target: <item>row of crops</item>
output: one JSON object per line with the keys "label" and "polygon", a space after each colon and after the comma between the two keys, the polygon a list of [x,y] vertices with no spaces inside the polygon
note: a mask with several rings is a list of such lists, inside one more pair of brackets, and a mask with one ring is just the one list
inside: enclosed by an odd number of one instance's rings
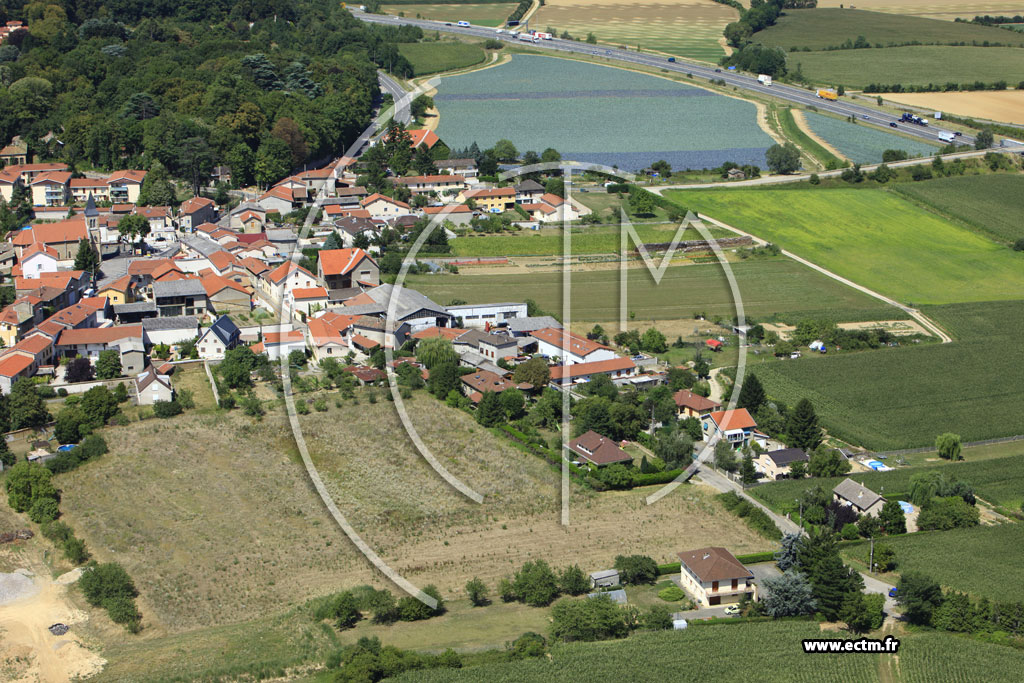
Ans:
{"label": "row of crops", "polygon": [[638,170],[662,158],[677,168],[714,168],[727,161],[765,166],[764,152],[774,142],[757,124],[756,105],[657,77],[582,62],[530,55],[514,55],[508,63],[481,71],[443,78],[435,98],[441,116],[437,133],[452,148],[463,148],[475,142],[483,149],[504,138],[512,141],[519,151],[555,148],[567,159]]}
{"label": "row of crops", "polygon": [[883,153],[888,149],[903,150],[911,157],[927,156],[935,153],[939,147],[923,141],[892,134],[867,125],[857,124],[812,112],[805,112],[804,115],[811,130],[855,163],[868,164],[881,162]]}

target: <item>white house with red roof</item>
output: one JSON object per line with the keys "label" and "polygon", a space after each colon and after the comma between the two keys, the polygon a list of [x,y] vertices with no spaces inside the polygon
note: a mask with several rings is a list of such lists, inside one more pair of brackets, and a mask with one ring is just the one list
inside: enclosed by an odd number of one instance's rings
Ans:
{"label": "white house with red roof", "polygon": [[329,299],[328,290],[321,285],[309,288],[297,288],[290,291],[285,295],[286,308],[292,311],[293,315],[297,316],[301,314],[306,317],[319,311],[326,309]]}
{"label": "white house with red roof", "polygon": [[724,439],[736,449],[744,448],[755,442],[763,447],[767,447],[768,437],[757,431],[757,423],[746,409],[741,408],[732,410],[714,411],[702,416],[701,423],[705,441],[709,442],[713,439]]}
{"label": "white house with red roof", "polygon": [[305,199],[305,186],[299,182],[300,187],[293,188],[286,185],[279,185],[269,189],[257,199],[259,207],[268,213],[277,212],[282,216],[291,213],[294,207]]}
{"label": "white house with red roof", "polygon": [[359,319],[360,315],[346,315],[341,313],[328,311],[317,317],[310,318],[307,323],[307,341],[315,359],[318,363],[325,358],[343,358],[351,351],[347,339],[354,323]]}
{"label": "white house with red roof", "polygon": [[452,198],[468,187],[464,176],[451,174],[435,174],[427,175],[400,177],[393,180],[394,184],[406,187],[414,194],[424,194],[433,192],[442,195],[446,193]]}
{"label": "white house with red roof", "polygon": [[580,436],[570,441],[566,445],[568,450],[578,459],[599,468],[617,464],[631,464],[634,458],[618,446],[617,442],[590,430]]}
{"label": "white house with red roof", "polygon": [[550,378],[552,383],[561,384],[565,381],[570,384],[578,384],[588,382],[596,375],[606,375],[614,381],[627,379],[637,375],[637,367],[631,359],[622,357],[618,357],[611,359],[555,366],[550,369]]}
{"label": "white house with red roof", "polygon": [[74,261],[80,240],[89,236],[85,216],[76,216],[75,217],[53,223],[37,224],[25,229],[12,233],[11,241],[20,260],[25,250],[38,243],[54,249],[61,261]]}
{"label": "white house with red roof", "polygon": [[379,193],[374,193],[360,201],[360,206],[373,218],[389,218],[399,216],[408,215],[412,213],[410,205]]}
{"label": "white house with red roof", "polygon": [[0,195],[6,203],[10,203],[13,198],[13,193],[15,186],[21,185],[20,174],[8,169],[0,169]]}
{"label": "white house with red roof", "polygon": [[559,222],[565,220],[576,220],[580,215],[571,205],[562,198],[550,193],[544,193],[536,202],[522,203],[518,206],[530,214],[531,219],[543,222]]}
{"label": "white house with red roof", "polygon": [[53,273],[58,271],[58,267],[61,260],[57,251],[53,248],[41,243],[36,243],[23,250],[19,262],[22,277],[34,279],[39,278],[42,273]]}
{"label": "white house with red roof", "polygon": [[106,178],[92,178],[84,177],[82,178],[71,178],[69,182],[69,187],[71,195],[71,200],[76,203],[85,203],[91,195],[95,201],[109,201],[109,188]]}
{"label": "white house with red roof", "polygon": [[295,289],[316,287],[321,284],[314,275],[301,266],[289,260],[277,267],[260,275],[257,279],[256,290],[261,302],[276,311],[280,309],[287,293]]}
{"label": "white house with red roof", "polygon": [[293,351],[305,351],[305,339],[303,334],[299,329],[279,332],[263,332],[263,339],[251,348],[256,353],[266,353],[269,359],[276,360],[288,355]]}
{"label": "white house with red roof", "polygon": [[473,212],[466,204],[450,204],[443,206],[428,206],[423,208],[423,214],[430,219],[440,216],[443,221],[449,221],[456,226],[464,226],[470,224],[473,217]]}
{"label": "white house with red roof", "polygon": [[150,236],[160,236],[161,234],[174,233],[175,228],[173,220],[173,213],[171,208],[167,206],[147,206],[143,207],[136,207],[131,213],[140,215],[146,218],[150,226]]}
{"label": "white house with red roof", "polygon": [[12,386],[18,379],[23,377],[27,378],[35,375],[41,365],[51,365],[54,352],[53,340],[45,334],[33,333],[16,344],[0,356],[0,393],[9,394]]}
{"label": "white house with red roof", "polygon": [[572,333],[567,330],[552,328],[543,328],[530,333],[530,337],[537,342],[539,353],[550,358],[560,359],[562,365],[570,365],[616,359],[620,357],[611,348],[582,336]]}

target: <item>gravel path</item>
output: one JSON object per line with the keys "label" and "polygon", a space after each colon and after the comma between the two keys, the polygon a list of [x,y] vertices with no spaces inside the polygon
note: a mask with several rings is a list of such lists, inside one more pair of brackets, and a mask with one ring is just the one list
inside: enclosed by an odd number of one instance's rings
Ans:
{"label": "gravel path", "polygon": [[19,570],[14,573],[0,573],[0,605],[8,604],[35,595],[39,590],[27,570]]}

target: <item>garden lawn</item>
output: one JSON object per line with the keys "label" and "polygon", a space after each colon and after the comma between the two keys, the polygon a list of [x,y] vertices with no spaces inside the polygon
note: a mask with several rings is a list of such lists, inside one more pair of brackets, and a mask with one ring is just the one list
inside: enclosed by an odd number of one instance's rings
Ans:
{"label": "garden lawn", "polygon": [[486,53],[480,46],[462,42],[445,41],[441,42],[405,43],[398,45],[400,54],[412,64],[415,76],[458,69],[482,63],[486,58]]}
{"label": "garden lawn", "polygon": [[727,160],[764,166],[764,152],[774,141],[757,125],[755,104],[654,76],[583,62],[548,57],[517,54],[508,63],[475,72],[443,78],[434,99],[441,114],[437,134],[452,148],[466,147],[474,142],[486,149],[502,138],[511,140],[519,151],[557,149],[566,160],[604,164],[635,171],[663,158],[676,169],[717,167]]}
{"label": "garden lawn", "polygon": [[994,174],[990,175],[940,178],[916,183],[901,183],[893,187],[896,191],[941,213],[950,216],[1003,242],[1011,242],[1024,237],[1024,221],[1020,220],[1024,212],[1024,175]]}
{"label": "garden lawn", "polygon": [[[840,321],[858,321],[903,318],[902,312],[783,258],[745,261],[731,264],[747,315],[763,320],[775,316],[779,319],[795,321],[806,318],[825,318]],[[659,286],[655,284],[644,266],[628,270],[628,306],[638,320],[669,320],[692,317],[694,312],[705,312],[709,318],[731,319],[735,314],[735,304],[723,272],[717,264],[668,267]],[[512,291],[520,300],[532,299],[545,311],[560,315],[562,274],[556,271],[498,275],[472,275],[472,268],[464,268],[460,275],[427,275],[409,276],[405,283],[443,305],[456,298],[472,303],[505,300]],[[607,321],[619,319],[619,270],[576,271],[572,275],[572,318],[576,320]]]}
{"label": "garden lawn", "polygon": [[898,194],[877,188],[766,190],[676,190],[664,192],[669,199],[772,242],[838,274],[902,302],[915,305],[1017,299],[1024,298],[1024,253],[1017,253],[901,199]]}
{"label": "garden lawn", "polygon": [[855,163],[870,164],[882,162],[884,152],[892,148],[907,152],[909,157],[919,157],[931,155],[938,151],[938,147],[929,143],[893,134],[865,124],[857,124],[812,112],[804,112],[805,119],[812,131],[841,152],[845,156]]}
{"label": "garden lawn", "polygon": [[[922,86],[930,84],[943,85],[948,82],[966,84],[981,80],[986,83],[1002,80],[1014,85],[1024,79],[1024,48],[957,46],[906,46],[880,49],[839,50],[791,53],[787,56],[790,64],[799,65],[805,77],[813,82],[831,85],[843,85],[848,88],[866,88],[869,84]],[[1006,32],[1011,39],[1014,34]]]}
{"label": "garden lawn", "polygon": [[[1024,524],[1009,523],[991,527],[961,529],[937,532],[922,532],[889,538],[883,542],[895,548],[899,572],[917,571],[925,573],[944,586],[969,593],[978,598],[983,597],[1002,602],[1024,601]],[[841,547],[841,554],[867,565],[868,542]]]}

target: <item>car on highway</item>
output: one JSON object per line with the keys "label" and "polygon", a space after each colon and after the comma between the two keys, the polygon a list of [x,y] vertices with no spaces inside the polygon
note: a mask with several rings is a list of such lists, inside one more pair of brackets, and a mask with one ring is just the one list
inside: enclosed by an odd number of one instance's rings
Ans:
{"label": "car on highway", "polygon": [[733,604],[727,606],[723,612],[727,615],[737,615],[740,613],[740,609],[738,605]]}
{"label": "car on highway", "polygon": [[501,34],[505,33],[504,29],[500,28],[499,28],[497,29],[496,30],[496,34]]}
{"label": "car on highway", "polygon": [[716,68],[715,71],[716,73],[720,73],[723,71],[719,68]]}
{"label": "car on highway", "polygon": [[893,122],[891,122],[890,121],[889,126],[893,128],[898,128],[898,127],[897,123]]}
{"label": "car on highway", "polygon": [[669,57],[667,62],[674,63],[676,62],[676,58],[674,57]]}

